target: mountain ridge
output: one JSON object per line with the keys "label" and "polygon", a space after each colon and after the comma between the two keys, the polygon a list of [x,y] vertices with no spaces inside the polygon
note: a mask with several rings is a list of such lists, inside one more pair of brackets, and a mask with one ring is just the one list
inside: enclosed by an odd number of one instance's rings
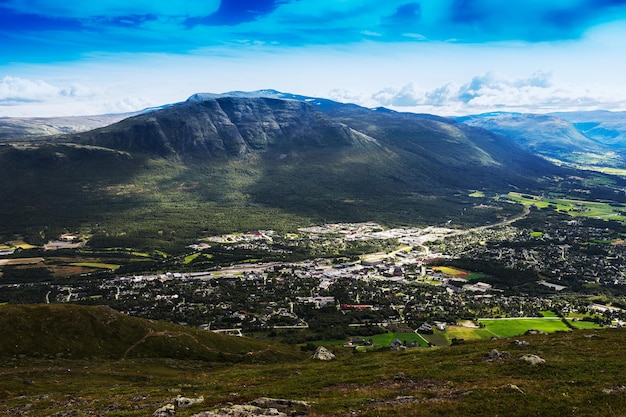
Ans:
{"label": "mountain ridge", "polygon": [[[316,99],[293,95],[297,98],[251,97],[197,95],[190,100],[161,108],[88,132],[26,141],[6,142],[0,149],[0,174],[14,179],[0,184],[0,193],[7,196],[0,204],[0,234],[8,240],[17,235],[28,235],[37,240],[52,230],[83,228],[101,236],[129,236],[149,242],[160,241],[164,229],[174,228],[170,235],[184,240],[197,238],[200,229],[218,232],[281,227],[332,221],[342,222],[375,221],[389,225],[458,223],[479,224],[509,215],[516,207],[496,206],[473,210],[475,200],[467,197],[472,189],[504,194],[512,189],[541,190],[553,178],[567,178],[568,171],[540,158],[504,136],[438,116],[384,111],[330,101],[317,103]],[[266,90],[251,95],[285,94]]]}

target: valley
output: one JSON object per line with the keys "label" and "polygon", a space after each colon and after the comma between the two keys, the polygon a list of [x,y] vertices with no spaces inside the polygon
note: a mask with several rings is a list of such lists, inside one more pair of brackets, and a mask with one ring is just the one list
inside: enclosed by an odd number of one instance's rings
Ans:
{"label": "valley", "polygon": [[[525,399],[517,415],[540,409],[546,416],[596,404],[588,415],[611,415],[608,402],[622,410],[623,384],[618,372],[626,312],[626,186],[620,148],[600,134],[622,125],[605,114],[604,128],[594,131],[585,114],[570,122],[559,116],[481,115],[461,120],[375,109],[265,90],[258,92],[192,96],[186,101],[143,112],[91,130],[79,126],[83,119],[62,120],[64,132],[41,137],[50,122],[12,120],[0,142],[0,238],[0,328],[10,335],[0,352],[1,397],[7,414],[65,415],[73,409],[80,415],[125,416],[150,414],[163,407],[183,416],[211,408],[259,405],[271,396],[294,415],[468,415],[486,411],[510,416],[509,402]],[[336,357],[325,363],[310,359],[321,345]],[[522,363],[529,354],[538,366]]]}
{"label": "valley", "polygon": [[[188,246],[186,253],[173,255],[160,251],[146,254],[131,248],[113,248],[97,251],[86,246],[50,251],[33,248],[5,257],[0,295],[0,302],[106,305],[130,315],[185,324],[210,330],[268,337],[288,344],[309,343],[321,340],[343,340],[389,332],[421,333],[426,345],[444,346],[462,339],[452,330],[465,320],[473,321],[478,331],[464,331],[469,340],[487,338],[499,333],[480,330],[486,318],[542,318],[547,310],[560,314],[562,330],[619,325],[625,321],[626,277],[620,273],[620,266],[626,263],[625,227],[619,222],[580,216],[546,204],[532,207],[511,218],[493,224],[467,229],[450,229],[450,225],[388,229],[376,223],[344,223],[302,228],[290,233],[262,230],[205,237]],[[472,197],[480,200],[473,210],[481,210],[483,205],[510,205],[521,196]],[[541,326],[541,321],[529,321],[518,333]],[[30,251],[43,256],[25,257]],[[599,214],[589,210],[590,217]]]}

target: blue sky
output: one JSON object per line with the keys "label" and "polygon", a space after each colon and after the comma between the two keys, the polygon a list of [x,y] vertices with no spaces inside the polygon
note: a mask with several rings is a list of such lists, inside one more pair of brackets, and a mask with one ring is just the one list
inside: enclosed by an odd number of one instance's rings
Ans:
{"label": "blue sky", "polygon": [[626,0],[361,0],[165,0],[0,0],[0,116],[42,116],[123,112],[180,101],[197,92],[218,92],[272,88],[282,91],[410,111],[449,115],[499,111],[527,111],[538,112],[585,109],[626,110]]}

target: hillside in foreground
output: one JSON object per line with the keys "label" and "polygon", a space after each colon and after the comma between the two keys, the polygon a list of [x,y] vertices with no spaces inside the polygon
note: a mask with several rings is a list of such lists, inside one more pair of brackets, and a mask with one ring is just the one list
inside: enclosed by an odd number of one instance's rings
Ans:
{"label": "hillside in foreground", "polygon": [[[98,326],[85,326],[94,316],[116,318],[109,326],[122,329],[113,323],[124,319],[110,312],[102,314],[99,308],[67,307],[62,311],[50,306],[21,306],[18,310],[2,305],[2,330],[36,348],[40,355],[7,352],[8,342],[4,341],[0,363],[0,413],[4,415],[57,416],[145,416],[170,403],[178,416],[190,416],[206,411],[248,405],[279,408],[286,415],[329,416],[429,416],[437,415],[516,416],[541,415],[620,416],[626,413],[626,383],[622,372],[625,362],[624,329],[591,330],[520,336],[516,338],[467,343],[447,348],[357,353],[337,347],[335,360],[325,362],[284,355],[279,363],[226,363],[220,359],[193,360],[186,357],[130,356],[125,359],[100,355],[87,359],[87,354],[72,359],[67,355],[44,355],[50,343],[58,347],[43,326],[31,324],[24,318],[49,310],[52,319],[47,322],[60,337],[72,335],[76,344],[87,346],[86,339],[106,340],[111,344],[124,335],[102,337],[89,332]],[[240,338],[227,337],[218,349],[239,350]],[[535,355],[546,361],[535,366],[519,359],[526,355]],[[53,321],[67,324],[54,327]],[[77,332],[85,327],[85,335]],[[281,400],[268,401],[267,397]]]}
{"label": "hillside in foreground", "polygon": [[32,305],[0,305],[0,333],[12,336],[0,339],[0,357],[64,358],[79,359],[96,358],[122,360],[132,358],[167,358],[227,362],[274,361],[278,358],[298,358],[297,354],[285,347],[249,338],[237,338],[170,323],[143,319],[121,314],[106,306],[94,307],[58,304],[36,304]]}

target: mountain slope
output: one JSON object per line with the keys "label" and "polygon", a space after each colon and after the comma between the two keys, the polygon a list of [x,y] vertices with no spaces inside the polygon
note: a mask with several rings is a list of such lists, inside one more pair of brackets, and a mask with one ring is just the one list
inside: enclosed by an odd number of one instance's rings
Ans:
{"label": "mountain slope", "polygon": [[206,95],[197,95],[188,101],[164,110],[131,118],[111,126],[77,136],[79,143],[130,151],[185,158],[208,158],[259,155],[284,159],[292,153],[303,153],[329,148],[339,152],[348,149],[355,151],[364,146],[369,152],[390,152],[403,158],[397,163],[407,162],[414,165],[414,171],[422,170],[425,178],[437,185],[437,179],[452,169],[474,167],[491,171],[501,171],[509,180],[526,172],[532,176],[552,167],[524,151],[513,143],[480,130],[432,116],[376,111],[352,105],[319,106],[319,101],[231,96],[199,100]]}
{"label": "mountain slope", "polygon": [[527,149],[538,154],[561,161],[578,164],[622,168],[626,162],[626,124],[623,113],[601,112],[565,112],[542,115],[511,113],[490,113],[457,118],[458,121],[509,136]]}
{"label": "mountain slope", "polygon": [[292,228],[296,225],[334,221],[376,221],[386,224],[430,224],[451,221],[476,225],[505,215],[516,208],[470,210],[474,202],[467,199],[468,190],[506,191],[544,186],[536,182],[545,176],[564,175],[563,171],[529,152],[507,138],[443,118],[370,109],[313,98],[235,97],[194,97],[188,101],[123,120],[115,124],[84,133],[43,140],[9,143],[0,148],[0,176],[13,179],[0,184],[0,194],[7,196],[0,204],[0,236],[28,235],[31,239],[43,239],[69,229],[80,229],[108,239],[143,239],[147,246],[163,240],[194,239],[201,230],[209,233],[260,228]]}
{"label": "mountain slope", "polygon": [[0,356],[9,357],[20,355],[31,357],[59,357],[75,359],[94,358],[121,359],[141,357],[190,359],[223,362],[252,362],[300,359],[299,354],[285,346],[272,344],[254,339],[229,336],[164,322],[157,322],[123,315],[107,307],[92,307],[73,305],[40,304],[36,305],[0,305],[0,332],[11,336],[0,339]]}
{"label": "mountain slope", "polygon": [[58,117],[30,117],[18,118],[0,117],[0,142],[10,140],[28,137],[34,137],[77,133],[94,129],[115,123],[136,114],[136,113],[115,114],[84,116]]}
{"label": "mountain slope", "polygon": [[571,123],[583,134],[593,140],[601,144],[610,146],[623,153],[626,148],[626,112],[592,111],[588,112],[575,112],[553,113],[551,115],[567,121]]}
{"label": "mountain slope", "polygon": [[[505,416],[509,417],[579,415],[592,417],[626,415],[626,399],[623,372],[625,362],[624,329],[600,329],[556,333],[548,335],[524,335],[516,338],[474,342],[467,341],[456,346],[438,349],[411,349],[404,351],[353,352],[345,348],[335,347],[336,358],[329,362],[283,357],[280,363],[231,364],[225,365],[190,360],[185,356],[165,358],[128,357],[124,360],[102,358],[96,355],[89,359],[52,358],[53,351],[47,351],[46,339],[39,339],[39,357],[0,355],[0,413],[8,415],[50,416],[55,415],[150,415],[166,404],[178,404],[175,415],[185,417],[234,405],[262,403],[261,396],[283,400],[263,401],[280,405],[282,413],[289,414],[304,400],[310,408],[294,410],[293,415],[330,416]],[[545,363],[532,365],[520,359],[527,355],[538,355]],[[175,400],[179,397],[204,400],[188,407]],[[87,333],[73,333],[78,343],[92,336]],[[38,333],[32,333],[33,345],[38,339]],[[229,337],[229,341],[237,342],[239,338]]]}
{"label": "mountain slope", "polygon": [[194,100],[148,114],[134,117],[108,127],[80,135],[79,142],[119,149],[157,154],[161,156],[176,155],[190,158],[237,156],[250,152],[273,149],[279,152],[287,152],[315,147],[353,145],[360,141],[369,139],[347,127],[324,117],[311,106],[298,101],[261,98],[253,99],[227,97],[202,101]]}
{"label": "mountain slope", "polygon": [[573,153],[592,152],[601,152],[605,150],[601,145],[585,136],[570,123],[557,117],[545,115],[508,113],[488,113],[488,114],[468,116],[457,118],[460,122],[482,128],[514,138],[520,144],[534,152],[559,159],[566,158]]}

